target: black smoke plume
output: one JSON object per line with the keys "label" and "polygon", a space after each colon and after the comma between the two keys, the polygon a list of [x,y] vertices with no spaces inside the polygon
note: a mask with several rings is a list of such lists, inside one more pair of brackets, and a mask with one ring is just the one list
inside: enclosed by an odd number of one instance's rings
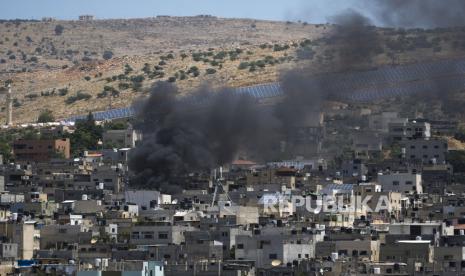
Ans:
{"label": "black smoke plume", "polygon": [[[245,95],[241,96],[233,95],[229,89],[223,89],[218,92],[203,88],[195,92],[193,98],[195,103],[179,97],[176,87],[166,83],[159,83],[153,87],[149,99],[138,105],[139,113],[135,127],[143,131],[144,138],[142,142],[131,154],[130,167],[135,176],[131,182],[170,193],[178,192],[183,186],[182,181],[178,181],[178,176],[194,171],[207,171],[212,168],[229,162],[243,153],[255,160],[270,160],[282,140],[284,140],[300,126],[304,126],[310,121],[317,121],[324,102],[333,99],[336,95],[327,88],[327,79],[311,77],[310,68],[302,68],[281,73],[280,80],[284,96],[281,102],[271,109],[258,105],[255,99]],[[369,17],[350,10],[332,18],[335,25],[332,32],[324,39],[337,49],[339,57],[328,64],[328,71],[343,71],[371,64],[374,57],[382,52],[384,43]],[[442,1],[428,0],[380,0],[367,3],[367,7],[372,7],[371,13],[378,15],[375,21],[391,25],[407,26],[419,23],[429,27],[454,26],[463,25],[463,7],[465,2],[457,0]],[[442,85],[438,84],[438,90],[443,89]]]}
{"label": "black smoke plume", "polygon": [[276,135],[274,120],[265,110],[258,107],[254,98],[247,95],[237,95],[227,88],[217,92],[204,88],[185,98],[178,97],[178,90],[174,85],[161,82],[153,86],[150,98],[139,106],[139,115],[135,127],[142,130],[144,137],[143,142],[131,153],[130,166],[135,175],[133,181],[169,192],[175,187],[183,185],[176,182],[177,177],[193,171],[207,171],[212,168],[231,162],[241,152],[251,153],[258,156],[269,151],[270,139]]}
{"label": "black smoke plume", "polygon": [[374,56],[382,52],[382,46],[378,32],[369,18],[353,10],[348,10],[331,18],[335,25],[333,32],[329,36],[328,40],[333,45],[339,47],[339,59],[333,67],[337,70],[345,70],[363,65],[364,64],[371,63]]}

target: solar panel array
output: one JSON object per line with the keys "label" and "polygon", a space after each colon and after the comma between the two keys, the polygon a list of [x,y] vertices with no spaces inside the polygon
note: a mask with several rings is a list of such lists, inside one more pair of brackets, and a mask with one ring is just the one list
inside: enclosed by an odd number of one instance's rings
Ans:
{"label": "solar panel array", "polygon": [[[133,109],[129,107],[126,108],[114,109],[98,112],[93,112],[94,119],[98,121],[109,120],[119,119],[132,117],[135,113]],[[64,121],[70,122],[74,122],[78,120],[82,120],[87,118],[87,115],[83,115],[79,116],[75,116],[70,118]]]}
{"label": "solar panel array", "polygon": [[[457,59],[401,66],[390,66],[381,68],[376,70],[348,73],[327,74],[313,77],[309,82],[310,84],[307,89],[319,89],[337,96],[343,100],[358,102],[367,102],[389,97],[412,94],[422,92],[434,92],[440,89],[459,89],[465,86],[465,59]],[[257,99],[263,99],[276,97],[284,95],[280,83],[269,83],[264,84],[233,89],[232,92],[238,95],[247,94]],[[132,117],[135,113],[131,107],[123,108],[93,113],[96,120],[108,120]],[[194,105],[202,105],[207,103],[212,99],[204,96],[188,96],[182,99]],[[69,118],[65,120],[70,122],[86,118],[86,115]]]}

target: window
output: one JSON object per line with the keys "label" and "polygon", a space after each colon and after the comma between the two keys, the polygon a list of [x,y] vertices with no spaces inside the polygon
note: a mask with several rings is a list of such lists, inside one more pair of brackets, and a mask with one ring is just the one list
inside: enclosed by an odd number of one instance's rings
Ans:
{"label": "window", "polygon": [[243,249],[244,248],[244,244],[238,244],[237,247],[239,249]]}
{"label": "window", "polygon": [[158,235],[158,238],[161,239],[168,239],[168,233],[164,232],[160,232]]}
{"label": "window", "polygon": [[396,186],[400,185],[399,184],[399,181],[393,181],[393,185]]}
{"label": "window", "polygon": [[131,237],[133,239],[139,239],[139,232],[132,232]]}
{"label": "window", "polygon": [[277,259],[277,254],[269,254],[269,259]]}
{"label": "window", "polygon": [[412,181],[406,181],[405,184],[408,185],[412,185],[413,184]]}
{"label": "window", "polygon": [[142,232],[142,235],[144,239],[153,239],[154,235],[153,236],[153,232]]}

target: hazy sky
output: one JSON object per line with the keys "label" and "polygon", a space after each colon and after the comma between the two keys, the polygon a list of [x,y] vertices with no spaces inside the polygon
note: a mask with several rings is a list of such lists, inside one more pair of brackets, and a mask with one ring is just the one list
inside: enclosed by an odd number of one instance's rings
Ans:
{"label": "hazy sky", "polygon": [[359,7],[356,0],[1,0],[0,18],[5,19],[39,19],[45,16],[54,17],[58,19],[76,19],[79,14],[91,14],[99,18],[123,18],[150,17],[158,15],[176,15],[185,16],[203,14],[209,14],[224,17],[234,17],[279,20],[301,20],[313,23],[324,23],[328,17],[349,8],[357,10],[364,7]]}

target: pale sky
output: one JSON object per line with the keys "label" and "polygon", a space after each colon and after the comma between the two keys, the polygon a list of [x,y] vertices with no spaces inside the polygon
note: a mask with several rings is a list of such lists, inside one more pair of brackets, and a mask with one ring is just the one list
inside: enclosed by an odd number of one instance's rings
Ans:
{"label": "pale sky", "polygon": [[152,17],[158,15],[168,15],[189,16],[201,14],[209,14],[222,17],[265,19],[286,21],[287,20],[300,20],[312,23],[325,23],[330,16],[348,9],[362,10],[363,6],[356,0],[233,0],[115,0],[1,0],[0,19],[39,19],[43,17],[54,17],[58,19],[76,19],[79,14],[91,14],[101,19],[108,18],[129,18]]}

